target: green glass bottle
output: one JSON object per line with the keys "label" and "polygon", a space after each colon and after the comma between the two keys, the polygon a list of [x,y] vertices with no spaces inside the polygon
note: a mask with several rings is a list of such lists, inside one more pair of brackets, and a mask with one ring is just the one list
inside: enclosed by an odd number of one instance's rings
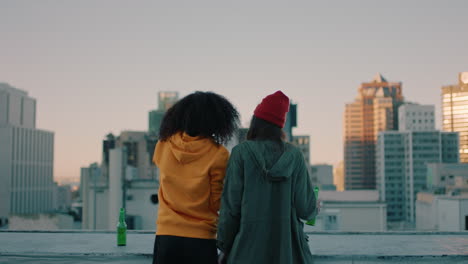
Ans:
{"label": "green glass bottle", "polygon": [[[314,218],[309,220],[309,221],[306,222],[306,224],[311,226],[315,226],[315,223],[316,219],[314,216]],[[318,197],[319,187],[314,187],[314,192],[316,200],[318,200]]]}
{"label": "green glass bottle", "polygon": [[126,246],[126,239],[127,225],[125,221],[125,209],[123,208],[120,209],[119,221],[117,227],[117,245],[120,246]]}

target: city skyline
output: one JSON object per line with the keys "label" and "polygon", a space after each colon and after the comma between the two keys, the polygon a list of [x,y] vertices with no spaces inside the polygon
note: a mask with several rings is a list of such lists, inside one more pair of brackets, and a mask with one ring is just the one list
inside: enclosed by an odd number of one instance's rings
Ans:
{"label": "city skyline", "polygon": [[298,106],[298,127],[293,130],[296,135],[310,135],[312,163],[328,163],[334,165],[342,159],[342,114],[345,104],[354,98],[360,83],[370,79],[379,71],[389,80],[403,83],[405,100],[436,106],[436,128],[441,129],[441,86],[456,84],[458,73],[466,70],[468,38],[464,18],[468,10],[468,3],[461,1],[426,1],[379,3],[372,1],[362,1],[360,6],[345,1],[330,3],[313,3],[309,1],[299,1],[295,4],[255,1],[231,3],[205,2],[179,4],[175,2],[168,3],[109,1],[71,3],[48,1],[30,3],[16,1],[0,3],[0,32],[3,37],[1,50],[0,80],[27,92],[39,102],[37,126],[55,132],[55,177],[79,177],[80,168],[101,159],[101,142],[109,132],[117,134],[125,130],[147,131],[148,112],[156,108],[158,91],[178,91],[182,97],[196,90],[210,90],[224,95],[237,106],[242,116],[242,125],[246,126],[255,107],[266,94],[282,89]]}

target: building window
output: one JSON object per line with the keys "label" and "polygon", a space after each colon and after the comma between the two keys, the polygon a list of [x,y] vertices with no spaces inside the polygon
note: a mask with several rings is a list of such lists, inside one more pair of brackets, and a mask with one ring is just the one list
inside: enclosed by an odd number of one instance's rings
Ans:
{"label": "building window", "polygon": [[329,215],[327,216],[326,217],[325,226],[325,230],[338,230],[338,222],[337,215]]}

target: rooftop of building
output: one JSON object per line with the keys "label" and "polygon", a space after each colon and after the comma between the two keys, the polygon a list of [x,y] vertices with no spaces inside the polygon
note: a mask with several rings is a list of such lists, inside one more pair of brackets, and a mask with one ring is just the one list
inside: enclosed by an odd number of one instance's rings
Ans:
{"label": "rooftop of building", "polygon": [[[378,233],[334,232],[309,232],[309,246],[315,258],[315,263],[364,263],[368,264],[373,263],[464,263],[468,260],[468,232],[426,232],[422,233],[414,232],[382,232]],[[138,231],[129,231],[127,237],[127,246],[123,247],[116,246],[116,236],[114,232],[59,231],[55,232],[33,231],[0,231],[0,263],[7,263],[111,263],[149,263],[152,256],[154,237],[154,232]]]}
{"label": "rooftop of building", "polygon": [[372,81],[375,82],[387,82],[387,80],[383,77],[381,73],[377,73],[374,77]]}
{"label": "rooftop of building", "polygon": [[388,81],[381,73],[377,73],[370,82],[364,82],[361,84],[361,88],[368,88],[387,87],[391,87],[395,88],[397,87],[401,87],[401,82],[396,82]]}
{"label": "rooftop of building", "polygon": [[432,203],[432,201],[436,198],[440,200],[468,200],[468,193],[462,193],[458,195],[442,194],[437,194],[430,192],[419,192],[417,195],[417,201],[421,202]]}
{"label": "rooftop of building", "polygon": [[375,202],[379,201],[379,195],[378,191],[374,190],[361,190],[339,191],[328,191],[322,190],[324,191],[319,191],[319,198],[324,201],[331,202],[344,202],[342,201],[351,202]]}
{"label": "rooftop of building", "polygon": [[438,197],[439,199],[444,200],[468,200],[468,194],[461,194],[463,195],[453,196],[445,195]]}
{"label": "rooftop of building", "polygon": [[0,91],[6,91],[10,93],[14,93],[19,94],[23,96],[27,96],[28,94],[27,92],[16,88],[7,83],[4,83],[0,82]]}
{"label": "rooftop of building", "polygon": [[400,111],[407,110],[414,111],[414,109],[420,110],[418,109],[424,109],[424,111],[426,111],[430,110],[435,111],[435,105],[431,105],[415,103],[411,102],[406,102],[400,106],[399,107]]}

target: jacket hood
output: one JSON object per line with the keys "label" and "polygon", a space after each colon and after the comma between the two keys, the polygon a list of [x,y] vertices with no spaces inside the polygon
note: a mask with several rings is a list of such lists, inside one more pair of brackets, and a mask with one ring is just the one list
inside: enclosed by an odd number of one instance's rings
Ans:
{"label": "jacket hood", "polygon": [[284,142],[284,151],[276,161],[271,166],[267,167],[267,159],[273,158],[269,154],[268,150],[266,149],[266,145],[259,142],[251,141],[245,141],[246,150],[247,150],[254,161],[256,165],[263,173],[266,178],[271,181],[285,181],[289,179],[293,173],[296,167],[295,165],[297,156],[296,152],[292,145]]}
{"label": "jacket hood", "polygon": [[176,159],[182,164],[190,163],[197,160],[209,151],[214,145],[211,139],[199,137],[194,137],[190,136],[184,132],[180,132],[175,134],[169,139],[170,147],[172,153]]}

